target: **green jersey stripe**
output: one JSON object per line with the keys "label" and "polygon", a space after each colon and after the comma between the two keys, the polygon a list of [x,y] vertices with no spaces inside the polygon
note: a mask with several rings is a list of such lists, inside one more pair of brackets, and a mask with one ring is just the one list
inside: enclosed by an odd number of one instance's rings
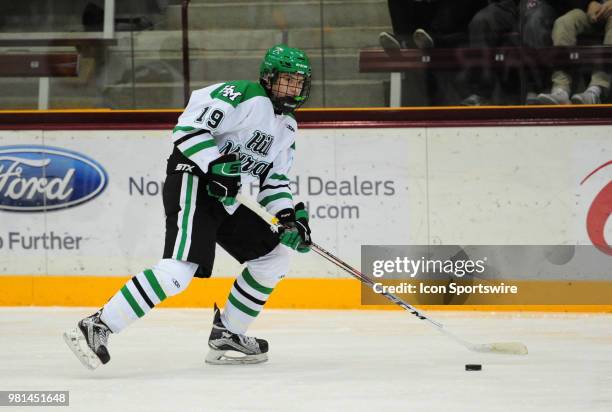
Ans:
{"label": "green jersey stripe", "polygon": [[196,130],[196,128],[188,126],[177,126],[173,128],[173,133],[178,132],[189,132],[195,130]]}
{"label": "green jersey stripe", "polygon": [[266,294],[268,295],[272,293],[273,289],[274,288],[269,288],[262,285],[257,282],[252,276],[249,271],[245,268],[242,273],[243,278],[250,287],[260,292],[261,293]]}
{"label": "green jersey stripe", "polygon": [[250,316],[255,317],[260,313],[248,307],[242,303],[238,300],[230,293],[228,297],[228,299],[233,306],[234,306],[241,311]]}
{"label": "green jersey stripe", "polygon": [[216,145],[214,139],[209,139],[204,141],[203,141],[194,145],[188,149],[182,152],[184,153],[182,154],[189,158],[190,157],[195,154],[203,150],[207,149]]}
{"label": "green jersey stripe", "polygon": [[264,197],[259,203],[263,206],[267,206],[270,203],[274,201],[282,198],[286,198],[292,200],[292,196],[291,193],[287,192],[282,192],[276,194]]}
{"label": "green jersey stripe", "polygon": [[288,177],[284,175],[280,174],[277,174],[275,173],[270,176],[270,179],[273,179],[285,181],[289,181]]}
{"label": "green jersey stripe", "polygon": [[129,304],[132,309],[139,318],[143,317],[145,313],[144,312],[140,307],[131,293],[128,289],[126,285],[125,285],[121,288],[121,292],[124,297]]}
{"label": "green jersey stripe", "polygon": [[158,281],[155,276],[152,270],[148,269],[147,268],[144,272],[146,278],[159,299],[161,301],[160,302],[166,299],[167,297]]}
{"label": "green jersey stripe", "polygon": [[193,181],[193,175],[189,174],[187,178],[186,198],[184,204],[183,218],[181,224],[181,239],[179,247],[177,254],[177,260],[182,260],[184,251],[186,244],[188,231],[189,219],[191,205],[191,201]]}

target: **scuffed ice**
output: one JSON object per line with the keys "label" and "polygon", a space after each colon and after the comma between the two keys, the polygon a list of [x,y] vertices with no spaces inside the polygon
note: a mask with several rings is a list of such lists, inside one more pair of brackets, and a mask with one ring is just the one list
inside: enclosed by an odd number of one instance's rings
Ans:
{"label": "scuffed ice", "polygon": [[[191,411],[374,411],[395,410],[432,411],[612,411],[612,315],[446,312],[429,313],[455,333],[473,342],[522,341],[530,349],[527,357],[471,353],[412,316],[399,311],[291,311],[265,310],[249,332],[270,341],[270,362],[261,365],[227,366],[206,365],[204,361],[213,310],[155,310],[119,335],[110,337],[111,362],[92,372],[84,368],[65,345],[60,335],[81,318],[92,313],[95,308],[0,308],[0,390],[70,390],[70,410]],[[482,363],[483,371],[465,372],[464,364]]]}

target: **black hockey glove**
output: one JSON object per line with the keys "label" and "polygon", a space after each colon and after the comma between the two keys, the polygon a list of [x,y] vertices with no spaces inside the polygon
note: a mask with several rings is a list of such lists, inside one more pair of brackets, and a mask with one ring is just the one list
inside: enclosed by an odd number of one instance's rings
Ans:
{"label": "black hockey glove", "polygon": [[279,238],[281,243],[301,253],[306,253],[310,251],[311,238],[310,235],[311,231],[308,222],[309,218],[308,213],[303,203],[301,202],[295,206],[295,209],[284,209],[277,213],[276,217],[279,219],[279,222],[282,226]]}
{"label": "black hockey glove", "polygon": [[224,155],[209,163],[207,176],[208,180],[207,189],[209,195],[216,198],[226,206],[230,206],[236,203],[236,196],[241,186],[240,173],[241,162],[237,153],[233,153]]}

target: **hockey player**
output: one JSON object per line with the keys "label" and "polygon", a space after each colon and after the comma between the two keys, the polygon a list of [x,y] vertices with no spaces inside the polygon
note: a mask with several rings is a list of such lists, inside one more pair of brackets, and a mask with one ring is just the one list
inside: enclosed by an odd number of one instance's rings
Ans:
{"label": "hockey player", "polygon": [[[212,273],[216,242],[246,267],[234,282],[222,314],[215,303],[213,325],[208,344],[210,349],[205,361],[209,363],[259,363],[267,360],[268,344],[265,340],[244,335],[249,326],[262,309],[278,281],[287,274],[289,263],[289,248],[305,253],[310,250],[310,231],[307,212],[302,202],[294,206],[287,176],[293,161],[297,126],[293,112],[309,98],[311,75],[309,59],[303,51],[282,44],[268,50],[261,65],[259,83],[248,81],[231,81],[194,91],[172,134],[174,148],[167,164],[167,175],[163,191],[166,231],[163,258],[154,266],[135,275],[96,313],[80,321],[76,328],[64,334],[64,340],[85,366],[92,369],[109,362],[108,338],[111,333],[118,333],[168,297],[179,293],[187,288],[193,277],[209,277]],[[237,203],[235,198],[241,186],[259,180],[258,202],[278,217],[284,228],[279,234],[271,231],[268,225],[249,209]],[[237,356],[229,355],[227,351],[238,352]]]}

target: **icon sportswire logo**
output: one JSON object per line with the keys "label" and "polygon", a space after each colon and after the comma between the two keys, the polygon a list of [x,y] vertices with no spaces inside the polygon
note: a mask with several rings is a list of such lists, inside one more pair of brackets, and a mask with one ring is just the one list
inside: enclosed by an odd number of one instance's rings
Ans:
{"label": "icon sportswire logo", "polygon": [[19,212],[33,212],[53,210],[71,207],[84,203],[94,198],[105,190],[108,180],[106,171],[95,161],[82,154],[64,149],[46,146],[26,145],[22,146],[0,146],[0,210]]}

